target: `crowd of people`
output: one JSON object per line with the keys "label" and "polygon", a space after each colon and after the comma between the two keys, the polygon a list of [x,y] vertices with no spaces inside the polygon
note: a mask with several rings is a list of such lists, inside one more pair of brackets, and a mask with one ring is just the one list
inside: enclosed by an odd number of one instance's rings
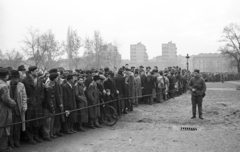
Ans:
{"label": "crowd of people", "polygon": [[231,73],[227,72],[220,72],[222,73],[217,72],[213,73],[209,72],[210,73],[204,72],[201,73],[204,79],[208,80],[208,82],[218,82],[231,81],[240,80],[240,73],[236,73],[232,72]]}
{"label": "crowd of people", "polygon": [[[99,117],[101,116],[101,106],[93,106],[112,100],[116,100],[108,104],[116,109],[119,117],[130,112],[141,103],[146,104],[160,103],[167,100],[181,95],[187,91],[189,82],[192,76],[190,72],[184,69],[177,67],[169,67],[162,71],[156,66],[152,69],[149,67],[131,67],[127,64],[119,69],[116,68],[112,69],[107,68],[95,70],[85,70],[78,69],[74,71],[54,68],[45,73],[41,72],[36,66],[30,66],[27,71],[23,65],[19,66],[17,70],[9,68],[0,68],[0,130],[0,151],[8,151],[15,147],[20,147],[20,140],[25,141],[33,145],[46,141],[51,141],[66,134],[72,134],[78,131],[84,132],[87,128],[95,129],[96,128],[101,128]],[[4,126],[17,122],[18,124],[5,127]],[[70,110],[84,108],[73,112]],[[26,120],[34,120],[25,123]],[[43,117],[45,119],[37,119]],[[91,106],[91,108],[86,107]]]}

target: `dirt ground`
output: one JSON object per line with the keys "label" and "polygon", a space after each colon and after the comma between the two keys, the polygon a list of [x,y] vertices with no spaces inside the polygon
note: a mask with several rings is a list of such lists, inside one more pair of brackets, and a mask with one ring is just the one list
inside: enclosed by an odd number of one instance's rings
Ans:
{"label": "dirt ground", "polygon": [[[111,127],[104,126],[100,129],[88,130],[83,133],[78,133],[71,135],[66,135],[51,142],[45,142],[34,146],[22,144],[22,148],[14,149],[14,152],[89,152],[240,152],[240,91],[236,89],[236,84],[240,84],[240,82],[226,82],[224,83],[207,83],[207,94],[203,102],[203,114],[204,120],[197,119],[190,119],[191,115],[191,105],[190,94],[185,94],[181,96],[162,103],[151,105],[144,105],[142,103],[139,107],[135,107],[133,112],[130,112],[122,117],[115,126]],[[198,129],[195,131],[181,131],[179,127],[194,127]]]}

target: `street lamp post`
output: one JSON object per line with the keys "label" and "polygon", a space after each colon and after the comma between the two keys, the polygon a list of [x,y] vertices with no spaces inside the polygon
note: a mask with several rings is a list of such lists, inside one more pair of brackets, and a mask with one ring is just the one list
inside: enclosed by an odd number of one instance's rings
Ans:
{"label": "street lamp post", "polygon": [[189,65],[188,60],[190,57],[187,53],[186,59],[187,57],[187,72],[189,69]]}

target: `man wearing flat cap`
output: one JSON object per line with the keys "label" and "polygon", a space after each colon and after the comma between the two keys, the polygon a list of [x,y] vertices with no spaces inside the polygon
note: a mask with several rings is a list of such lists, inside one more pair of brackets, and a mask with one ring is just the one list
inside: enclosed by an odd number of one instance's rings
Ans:
{"label": "man wearing flat cap", "polygon": [[202,114],[202,102],[203,98],[205,95],[206,89],[206,85],[204,79],[199,76],[199,72],[200,72],[199,70],[195,69],[193,74],[194,76],[190,81],[188,87],[191,92],[192,98],[191,96],[192,104],[192,112],[193,116],[191,117],[192,119],[196,118],[196,105],[198,105],[198,111],[200,120],[201,119],[203,119]]}
{"label": "man wearing flat cap", "polygon": [[[26,113],[26,120],[38,118],[43,116],[42,104],[44,100],[44,87],[43,83],[38,77],[38,68],[35,66],[31,66],[28,68],[28,72],[26,76],[23,80],[22,82],[24,85],[26,90],[27,96],[28,109]],[[42,141],[39,137],[39,131],[43,124],[43,120],[36,120],[34,121],[33,121],[26,123],[26,132],[29,139],[29,144],[33,144],[34,145],[37,143],[41,143]]]}
{"label": "man wearing flat cap", "polygon": [[[18,122],[25,121],[25,113],[27,110],[27,97],[25,88],[24,84],[20,82],[20,76],[19,71],[15,70],[12,70],[11,73],[11,80],[7,82],[7,83],[9,87],[9,92],[11,99],[13,99],[16,103],[17,107],[16,105],[12,110],[12,123],[16,123]],[[11,130],[10,143],[11,147],[20,147],[20,135],[21,131],[25,131],[26,127],[25,128],[25,123],[21,123],[23,124],[19,124],[12,126],[11,125]]]}
{"label": "man wearing flat cap", "polygon": [[[7,85],[6,82],[7,81],[9,76],[8,69],[4,68],[0,68],[0,106],[0,127],[7,125],[12,123],[12,109],[16,106],[16,102],[10,98],[9,94],[9,90]],[[10,134],[10,127],[6,127],[4,128],[0,128],[0,151],[8,151],[12,149],[8,147],[8,138]]]}

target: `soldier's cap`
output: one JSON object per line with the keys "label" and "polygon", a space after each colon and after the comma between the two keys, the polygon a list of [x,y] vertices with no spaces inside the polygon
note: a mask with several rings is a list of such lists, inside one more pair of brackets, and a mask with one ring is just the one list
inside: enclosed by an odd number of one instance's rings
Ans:
{"label": "soldier's cap", "polygon": [[134,69],[136,67],[132,66],[131,69]]}
{"label": "soldier's cap", "polygon": [[11,78],[20,78],[20,75],[18,70],[12,70],[11,73]]}
{"label": "soldier's cap", "polygon": [[35,66],[30,66],[28,69],[29,72],[34,71],[38,68]]}
{"label": "soldier's cap", "polygon": [[26,71],[25,67],[23,66],[25,65],[21,65],[18,67],[18,71]]}
{"label": "soldier's cap", "polygon": [[144,68],[145,67],[141,65],[140,68]]}

